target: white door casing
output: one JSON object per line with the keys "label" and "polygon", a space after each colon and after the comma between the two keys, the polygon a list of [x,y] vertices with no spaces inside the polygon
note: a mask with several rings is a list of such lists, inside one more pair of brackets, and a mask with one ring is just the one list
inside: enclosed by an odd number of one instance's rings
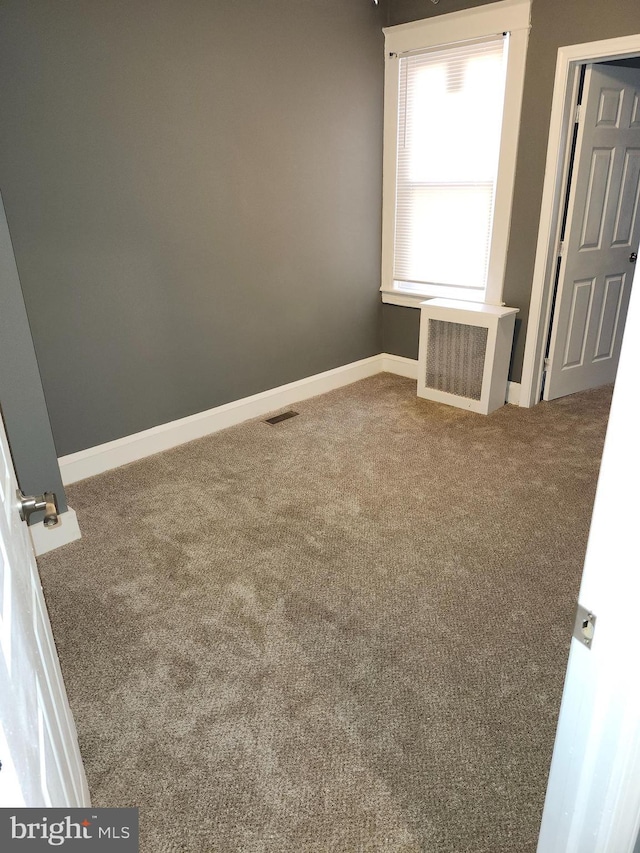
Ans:
{"label": "white door casing", "polygon": [[640,573],[638,569],[638,546],[636,485],[640,477],[640,446],[637,439],[637,372],[640,361],[640,294],[637,283],[630,304],[599,478],[579,600],[598,617],[590,650],[574,638],[571,647],[537,853],[632,853],[640,826],[640,680],[638,676],[638,603],[640,599]]}
{"label": "white door casing", "polygon": [[67,698],[29,534],[18,513],[17,484],[3,422],[0,416],[0,762],[0,807],[77,807],[90,805],[87,782],[79,751],[75,726]]}
{"label": "white door casing", "polygon": [[548,400],[611,382],[615,379],[633,272],[631,253],[637,251],[640,234],[640,217],[638,213],[640,180],[640,69],[589,64],[586,72],[562,260],[552,328],[544,398]]}

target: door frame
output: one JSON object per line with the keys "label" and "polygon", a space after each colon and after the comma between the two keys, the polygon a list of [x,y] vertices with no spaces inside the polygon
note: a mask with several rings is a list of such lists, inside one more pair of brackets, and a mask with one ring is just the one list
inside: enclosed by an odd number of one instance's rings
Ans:
{"label": "door frame", "polygon": [[640,55],[640,34],[562,47],[558,49],[540,218],[521,381],[520,406],[531,407],[540,402],[546,345],[550,324],[561,212],[566,184],[566,175],[571,143],[571,132],[574,121],[575,85],[577,71],[581,65],[591,62],[606,62]]}

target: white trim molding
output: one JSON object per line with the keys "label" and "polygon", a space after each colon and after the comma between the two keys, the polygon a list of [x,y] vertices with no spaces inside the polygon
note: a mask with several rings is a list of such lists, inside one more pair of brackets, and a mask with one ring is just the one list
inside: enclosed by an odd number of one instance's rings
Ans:
{"label": "white trim molding", "polygon": [[386,290],[382,290],[381,295],[382,303],[386,304],[390,304],[403,307],[409,307],[419,309],[421,303],[430,297],[417,294],[401,293],[398,291]]}
{"label": "white trim molding", "polygon": [[[235,401],[100,445],[59,458],[60,469],[64,485],[68,485],[230,427],[273,412],[282,408],[380,373],[386,372],[416,380],[418,373],[418,360],[387,353],[383,353]],[[508,402],[518,402],[520,385],[509,383]],[[47,531],[43,530],[36,535],[46,543],[55,530]],[[67,541],[72,541],[80,536],[79,528],[77,535]],[[70,516],[68,524],[70,534],[72,521]],[[53,545],[66,544],[66,540]]]}
{"label": "white trim molding", "polygon": [[522,390],[520,405],[527,407],[535,405],[540,401],[546,342],[551,316],[552,288],[557,252],[557,239],[563,184],[569,137],[569,129],[573,122],[572,102],[574,93],[576,69],[582,64],[620,59],[640,54],[640,34],[562,47],[558,51],[547,151],[547,157],[527,331],[521,384]]}
{"label": "white trim molding", "polygon": [[418,360],[391,354],[382,354],[381,359],[381,371],[390,373],[414,380],[417,380],[418,372]]}
{"label": "white trim molding", "polygon": [[385,28],[385,71],[383,165],[383,210],[381,287],[383,302],[410,306],[410,301],[401,301],[403,297],[411,298],[411,291],[394,283],[395,202],[396,194],[399,65],[398,56],[403,53],[462,42],[506,32],[510,34],[507,63],[503,121],[499,157],[499,170],[496,184],[487,287],[485,293],[449,288],[452,292],[440,285],[419,287],[420,300],[432,296],[481,301],[501,305],[509,237],[526,56],[530,26],[530,0],[499,0],[478,7],[436,16],[406,24]]}
{"label": "white trim molding", "polygon": [[[433,45],[442,45],[480,38],[495,33],[530,28],[530,0],[500,0],[471,8],[439,15],[407,23],[384,28],[385,37],[393,40],[386,45],[390,49],[397,52],[405,52]],[[422,43],[426,34],[428,42]]]}
{"label": "white trim molding", "polygon": [[[418,375],[418,360],[399,356],[391,354],[382,354],[382,371],[412,379],[417,381]],[[506,403],[518,406],[520,402],[521,384],[516,382],[508,381],[507,386]]]}
{"label": "white trim molding", "polygon": [[81,538],[81,533],[75,511],[69,506],[66,511],[59,514],[59,524],[52,528],[45,528],[43,521],[32,525],[28,528],[36,556],[40,556],[51,551]]}
{"label": "white trim molding", "polygon": [[68,485],[193,440],[272,412],[286,406],[335,389],[381,372],[382,356],[377,355],[296,381],[171,422],[167,423],[109,442],[61,457],[59,461],[63,483]]}
{"label": "white trim molding", "polygon": [[521,384],[517,382],[509,381],[507,383],[507,395],[506,402],[509,404],[519,406],[521,397]]}

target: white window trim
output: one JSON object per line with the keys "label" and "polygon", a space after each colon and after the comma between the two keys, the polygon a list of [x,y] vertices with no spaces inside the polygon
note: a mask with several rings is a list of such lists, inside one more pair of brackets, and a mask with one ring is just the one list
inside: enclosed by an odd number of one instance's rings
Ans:
{"label": "white window trim", "polygon": [[509,235],[527,47],[530,24],[530,0],[501,0],[483,6],[384,29],[385,37],[384,149],[383,162],[383,206],[381,290],[383,302],[401,305],[418,305],[425,297],[446,295],[440,286],[430,292],[428,284],[419,292],[402,288],[401,284],[395,285],[393,276],[397,151],[398,91],[399,54],[488,36],[501,32],[510,32],[510,38],[507,65],[503,125],[500,148],[486,294],[454,288],[449,298],[470,299],[501,306]]}

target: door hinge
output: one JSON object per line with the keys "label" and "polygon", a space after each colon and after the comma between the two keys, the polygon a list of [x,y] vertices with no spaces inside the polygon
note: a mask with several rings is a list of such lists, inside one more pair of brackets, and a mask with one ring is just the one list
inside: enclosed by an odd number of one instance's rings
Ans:
{"label": "door hinge", "polygon": [[563,258],[564,246],[564,242],[560,241],[558,244],[557,256],[561,258],[562,256]]}
{"label": "door hinge", "polygon": [[592,641],[594,636],[597,616],[592,612],[578,603],[573,633],[573,637],[588,648],[591,648]]}
{"label": "door hinge", "polygon": [[543,366],[545,371],[549,369],[550,365],[550,359],[549,357],[545,357],[544,359]]}
{"label": "door hinge", "polygon": [[581,116],[581,103],[576,105],[574,121],[575,124],[579,124]]}

